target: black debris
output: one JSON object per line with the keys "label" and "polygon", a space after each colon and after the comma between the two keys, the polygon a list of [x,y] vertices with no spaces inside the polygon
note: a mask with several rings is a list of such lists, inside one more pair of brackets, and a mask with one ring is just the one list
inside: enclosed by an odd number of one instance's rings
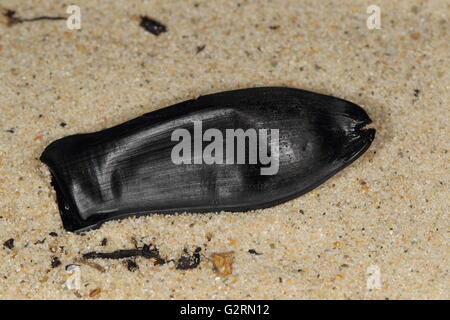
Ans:
{"label": "black debris", "polygon": [[7,248],[10,249],[12,249],[14,248],[14,239],[12,238],[7,240],[2,244]]}
{"label": "black debris", "polygon": [[8,9],[4,9],[2,13],[5,18],[6,18],[6,23],[9,27],[10,26],[14,24],[20,22],[16,20],[19,19],[14,17],[14,16],[16,12],[13,10]]}
{"label": "black debris", "polygon": [[207,45],[199,45],[201,46],[197,46],[196,49],[196,54],[198,54],[204,50],[206,46]]}
{"label": "black debris", "polygon": [[15,10],[5,9],[3,9],[3,15],[8,18],[13,18],[13,17],[15,14],[16,13]]}
{"label": "black debris", "polygon": [[304,215],[304,210],[300,209],[302,210],[299,210],[299,213],[303,215]]}
{"label": "black debris", "polygon": [[419,96],[420,90],[418,89],[414,89],[414,96],[417,97]]}
{"label": "black debris", "polygon": [[61,121],[60,126],[64,128],[65,127],[67,126],[67,123],[63,122],[62,123]]}
{"label": "black debris", "polygon": [[101,246],[106,246],[108,242],[108,239],[107,238],[103,238],[101,242]]}
{"label": "black debris", "polygon": [[200,263],[200,254],[201,248],[197,247],[192,255],[189,255],[189,254],[185,248],[184,251],[182,255],[178,260],[176,265],[176,269],[182,270],[193,269],[197,267]]}
{"label": "black debris", "polygon": [[268,27],[272,30],[276,30],[280,28],[280,26],[278,25],[272,25],[274,26],[270,26]]}
{"label": "black debris", "polygon": [[12,133],[16,133],[15,132],[14,128],[12,128],[7,130],[5,131],[7,132]]}
{"label": "black debris", "polygon": [[51,267],[54,268],[55,268],[61,265],[61,262],[58,257],[53,257],[51,261]]}
{"label": "black debris", "polygon": [[141,248],[135,249],[131,249],[119,250],[111,252],[90,252],[82,255],[84,259],[119,259],[135,257],[143,257],[149,259],[155,259],[154,265],[164,264],[166,261],[160,256],[159,251],[156,247],[150,244],[151,245],[145,245]]}
{"label": "black debris", "polygon": [[248,252],[251,254],[258,255],[262,255],[262,253],[259,253],[253,249],[249,249]]}
{"label": "black debris", "polygon": [[30,22],[42,20],[66,20],[66,17],[58,16],[40,16],[32,18],[20,18],[15,15],[16,11],[8,9],[4,9],[2,13],[3,15],[6,19],[6,23],[9,27],[15,24],[26,22]]}
{"label": "black debris", "polygon": [[46,240],[46,238],[42,239],[44,240],[39,240],[34,243],[34,245],[41,244],[43,244]]}
{"label": "black debris", "polygon": [[142,250],[143,249],[127,249],[123,250],[119,250],[111,252],[91,252],[84,254],[83,253],[83,258],[88,259],[120,259],[134,257],[141,256],[143,255]]}
{"label": "black debris", "polygon": [[139,269],[139,267],[136,263],[136,262],[130,259],[127,259],[125,262],[126,266],[129,271],[133,272]]}
{"label": "black debris", "polygon": [[155,259],[154,265],[161,265],[167,262],[160,256],[159,250],[154,246],[150,245],[144,245],[142,249],[143,255],[143,257],[150,259],[152,258]]}
{"label": "black debris", "polygon": [[50,232],[49,235],[53,237],[57,237],[59,235],[55,232]]}
{"label": "black debris", "polygon": [[168,32],[166,26],[159,22],[146,16],[141,16],[140,26],[147,31],[157,36],[164,32]]}

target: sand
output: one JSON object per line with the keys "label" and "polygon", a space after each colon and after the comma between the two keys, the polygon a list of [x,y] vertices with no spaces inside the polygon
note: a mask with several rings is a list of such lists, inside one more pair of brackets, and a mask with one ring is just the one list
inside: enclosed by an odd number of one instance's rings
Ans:
{"label": "sand", "polygon": [[[449,299],[449,126],[449,1],[376,1],[381,10],[381,29],[369,30],[366,25],[368,1],[241,1],[126,1],[76,1],[82,12],[82,30],[68,30],[65,21],[36,21],[7,26],[3,18],[0,28],[0,299],[185,299]],[[269,85],[289,86],[337,96],[355,102],[366,109],[374,121],[377,136],[370,150],[353,164],[310,193],[276,207],[252,212],[167,216],[151,216],[106,223],[102,228],[81,235],[65,232],[62,226],[48,172],[38,159],[45,146],[62,136],[107,128],[153,110],[204,94],[233,89]],[[65,283],[70,275],[64,268],[76,262],[83,253],[95,250],[108,251],[154,243],[167,259],[178,259],[185,247],[189,252],[202,247],[200,266],[191,270],[176,270],[173,263],[155,267],[152,261],[141,257],[134,260],[139,268],[132,273],[121,260],[95,260],[104,270],[78,262],[81,276],[79,286],[69,290]],[[66,16],[66,1],[0,1],[2,7],[16,10],[19,17]],[[222,276],[213,269],[211,254],[233,252],[232,274]],[[169,31],[156,37],[139,27],[139,16],[146,14],[164,23]],[[9,239],[14,239],[13,249],[2,244]]]}

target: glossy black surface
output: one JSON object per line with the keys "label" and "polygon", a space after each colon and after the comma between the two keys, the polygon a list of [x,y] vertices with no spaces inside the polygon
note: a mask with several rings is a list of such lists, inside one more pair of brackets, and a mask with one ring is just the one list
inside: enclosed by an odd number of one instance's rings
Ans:
{"label": "glossy black surface", "polygon": [[[297,89],[278,87],[263,87],[224,92],[204,96],[155,111],[109,129],[93,133],[68,136],[50,143],[40,158],[50,169],[64,226],[68,231],[79,231],[97,227],[105,221],[135,215],[158,213],[164,214],[190,212],[244,211],[268,207],[287,201],[311,190],[351,163],[367,150],[375,136],[375,129],[362,129],[371,122],[365,111],[356,104],[337,98]],[[181,127],[193,132],[193,121],[202,121],[204,131],[209,128],[226,129],[279,129],[279,171],[273,175],[260,175],[261,164],[174,164],[171,158],[172,148],[179,142],[170,140],[173,130]]]}

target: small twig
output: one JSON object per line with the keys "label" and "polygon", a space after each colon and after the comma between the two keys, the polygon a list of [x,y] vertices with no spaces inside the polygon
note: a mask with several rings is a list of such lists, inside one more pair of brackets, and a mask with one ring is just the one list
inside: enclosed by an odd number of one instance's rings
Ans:
{"label": "small twig", "polygon": [[67,17],[55,16],[42,16],[31,18],[23,18],[17,17],[15,16],[16,12],[16,11],[8,9],[3,9],[3,15],[6,19],[6,25],[11,26],[18,23],[29,22],[37,21],[42,20],[65,20],[66,18]]}
{"label": "small twig", "polygon": [[154,265],[163,264],[167,262],[161,257],[157,248],[151,245],[145,245],[140,249],[131,249],[119,250],[111,252],[90,252],[82,255],[84,259],[119,259],[135,257],[143,257],[149,259],[155,259]]}
{"label": "small twig", "polygon": [[65,20],[66,18],[67,17],[53,16],[38,16],[40,17],[31,18],[21,19],[20,18],[21,22],[26,22],[42,20]]}
{"label": "small twig", "polygon": [[101,272],[101,273],[105,273],[106,271],[106,269],[102,267],[102,266],[98,264],[87,260],[88,259],[82,258],[78,258],[74,260],[76,261],[74,262],[78,263],[83,264],[93,268]]}
{"label": "small twig", "polygon": [[186,248],[184,250],[182,255],[178,260],[176,264],[176,269],[181,270],[193,269],[197,267],[200,263],[201,261],[200,254],[201,248],[197,247],[192,255],[189,255]]}

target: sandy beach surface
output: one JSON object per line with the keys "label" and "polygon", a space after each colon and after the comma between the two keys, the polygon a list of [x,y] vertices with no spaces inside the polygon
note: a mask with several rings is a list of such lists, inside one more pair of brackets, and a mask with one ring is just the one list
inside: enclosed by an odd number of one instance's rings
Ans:
{"label": "sandy beach surface", "polygon": [[[0,32],[0,299],[332,299],[449,299],[449,135],[450,76],[449,71],[449,2],[444,0],[376,1],[381,11],[381,29],[369,29],[367,9],[374,1],[252,1],[248,0],[228,1],[73,1],[81,10],[81,30],[69,30],[65,20],[39,20],[13,23],[6,9],[16,10],[14,17],[67,16],[67,1],[1,1]],[[273,208],[243,213],[214,213],[201,215],[151,216],[108,222],[99,229],[80,235],[66,232],[62,226],[48,170],[38,159],[44,148],[54,140],[67,135],[104,129],[153,110],[205,94],[240,88],[275,85],[295,87],[336,96],[359,104],[370,114],[377,136],[369,151],[347,168],[310,193]],[[154,260],[141,257],[125,260],[79,260],[82,254],[91,251],[108,252],[151,244],[158,247],[163,258],[176,261],[186,249],[189,254],[200,247],[201,264],[190,270],[177,270],[174,262],[156,266]],[[141,14],[156,19],[167,26],[167,31],[156,37],[139,26]],[[215,254],[229,253],[232,270],[221,274],[213,268]],[[67,288],[76,271],[79,282],[71,289]],[[77,263],[75,270],[66,266]]]}

